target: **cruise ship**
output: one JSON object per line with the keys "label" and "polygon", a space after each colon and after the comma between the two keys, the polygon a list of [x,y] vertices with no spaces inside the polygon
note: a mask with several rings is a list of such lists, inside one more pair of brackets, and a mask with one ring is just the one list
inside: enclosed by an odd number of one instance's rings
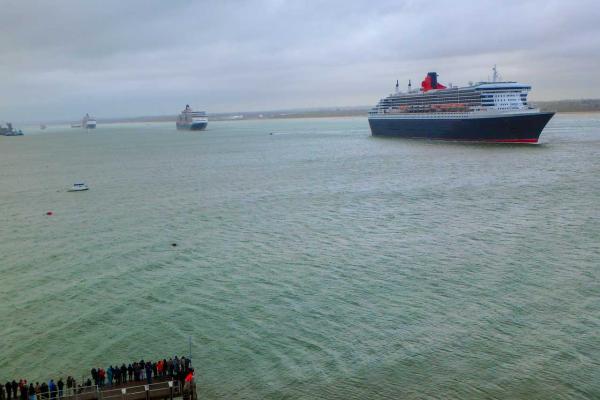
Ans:
{"label": "cruise ship", "polygon": [[89,129],[95,129],[97,124],[96,119],[88,114],[86,112],[86,114],[82,120],[81,125],[82,128]]}
{"label": "cruise ship", "polygon": [[176,123],[177,129],[192,130],[203,130],[207,127],[208,121],[207,117],[206,112],[202,111],[193,111],[188,104],[182,112],[181,112]]}
{"label": "cruise ship", "polygon": [[397,80],[395,93],[383,99],[369,112],[368,119],[372,135],[439,140],[510,143],[537,143],[544,127],[553,116],[554,112],[543,112],[529,105],[527,99],[531,86],[527,84],[500,80],[495,65],[493,71],[493,79],[489,82],[481,82],[463,87],[447,87],[438,82],[437,72],[429,72],[418,89],[412,89],[410,80],[406,92],[401,92]]}
{"label": "cruise ship", "polygon": [[15,130],[13,127],[11,123],[6,123],[6,127],[2,127],[0,124],[0,135],[5,136],[24,136],[23,132],[19,129],[20,130]]}

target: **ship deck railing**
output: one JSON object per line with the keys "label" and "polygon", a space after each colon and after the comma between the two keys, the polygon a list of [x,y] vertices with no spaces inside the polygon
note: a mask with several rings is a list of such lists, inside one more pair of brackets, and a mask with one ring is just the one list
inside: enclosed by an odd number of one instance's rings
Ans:
{"label": "ship deck railing", "polygon": [[538,108],[521,108],[519,109],[513,109],[503,110],[491,109],[487,110],[483,109],[473,109],[466,111],[437,111],[433,109],[423,110],[416,110],[400,111],[396,110],[390,111],[386,109],[381,109],[370,111],[368,115],[377,116],[414,116],[424,115],[440,117],[456,117],[458,116],[467,117],[475,115],[481,116],[482,115],[510,115],[516,113],[523,114],[540,112]]}

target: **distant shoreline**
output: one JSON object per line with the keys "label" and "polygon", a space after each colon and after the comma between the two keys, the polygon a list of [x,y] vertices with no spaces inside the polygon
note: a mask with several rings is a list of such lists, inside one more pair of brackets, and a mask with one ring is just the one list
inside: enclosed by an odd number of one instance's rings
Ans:
{"label": "distant shoreline", "polygon": [[[209,115],[209,120],[213,122],[232,121],[246,121],[250,120],[254,121],[267,120],[298,119],[323,118],[343,118],[368,117],[368,109],[361,112],[318,112],[296,113],[287,113],[280,115],[264,115],[261,117],[254,113],[238,114],[243,115],[241,118],[233,118],[238,115]],[[168,118],[163,117],[154,119],[149,118],[145,119],[116,119],[104,120],[98,119],[99,123],[121,123],[160,122],[175,122],[176,116]],[[557,110],[545,107],[539,107],[543,111],[553,111],[562,114],[579,114],[600,113],[600,110]]]}
{"label": "distant shoreline", "polygon": [[[314,109],[279,110],[269,111],[235,112],[207,114],[210,121],[262,120],[283,119],[312,118],[355,117],[362,116],[366,118],[372,106],[358,106],[356,107],[338,107]],[[543,111],[551,111],[559,113],[596,113],[600,112],[600,99],[584,99],[578,100],[538,101],[530,101],[533,106],[538,107]],[[124,123],[147,122],[173,122],[177,119],[177,115],[172,115],[105,118],[98,118],[98,123]],[[38,121],[24,124],[34,124],[59,125],[72,123],[72,121]]]}
{"label": "distant shoreline", "polygon": [[[357,117],[362,116],[366,118],[372,106],[358,106],[354,107],[336,107],[313,109],[279,110],[269,111],[243,112],[220,113],[208,114],[210,121],[218,121],[255,120],[309,118]],[[579,100],[537,101],[530,102],[533,106],[538,107],[543,111],[552,111],[560,113],[581,113],[600,112],[600,99],[581,99]],[[175,114],[171,116],[154,116],[131,118],[124,118],[100,119],[99,122],[107,123],[112,122],[166,122],[175,121],[177,117]]]}

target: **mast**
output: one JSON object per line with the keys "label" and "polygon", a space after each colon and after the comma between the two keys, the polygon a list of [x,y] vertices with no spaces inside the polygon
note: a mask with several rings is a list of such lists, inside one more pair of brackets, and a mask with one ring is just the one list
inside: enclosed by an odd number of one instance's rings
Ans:
{"label": "mast", "polygon": [[492,69],[493,71],[493,80],[492,80],[494,83],[497,82],[498,78],[498,76],[496,64],[495,63]]}
{"label": "mast", "polygon": [[192,356],[192,340],[190,335],[188,339],[189,341],[189,358],[191,364]]}
{"label": "mast", "polygon": [[399,81],[397,80],[395,87],[395,94],[398,94],[399,92]]}

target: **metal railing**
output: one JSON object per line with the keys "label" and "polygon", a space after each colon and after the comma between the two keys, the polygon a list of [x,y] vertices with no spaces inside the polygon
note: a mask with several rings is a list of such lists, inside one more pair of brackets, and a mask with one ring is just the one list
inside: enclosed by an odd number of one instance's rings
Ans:
{"label": "metal railing", "polygon": [[168,398],[172,400],[175,397],[179,397],[182,393],[180,381],[169,380],[171,381],[166,381],[149,384],[132,386],[114,389],[108,389],[100,390],[100,400],[106,400],[110,399],[115,400],[148,400],[158,398]]}
{"label": "metal railing", "polygon": [[[95,385],[87,386],[78,386],[74,388],[66,388],[62,391],[50,391],[37,394],[37,400],[134,400],[171,399],[182,396],[183,392],[180,381],[176,380],[167,380],[154,383],[120,387],[115,388]],[[195,388],[190,389],[195,393]]]}

